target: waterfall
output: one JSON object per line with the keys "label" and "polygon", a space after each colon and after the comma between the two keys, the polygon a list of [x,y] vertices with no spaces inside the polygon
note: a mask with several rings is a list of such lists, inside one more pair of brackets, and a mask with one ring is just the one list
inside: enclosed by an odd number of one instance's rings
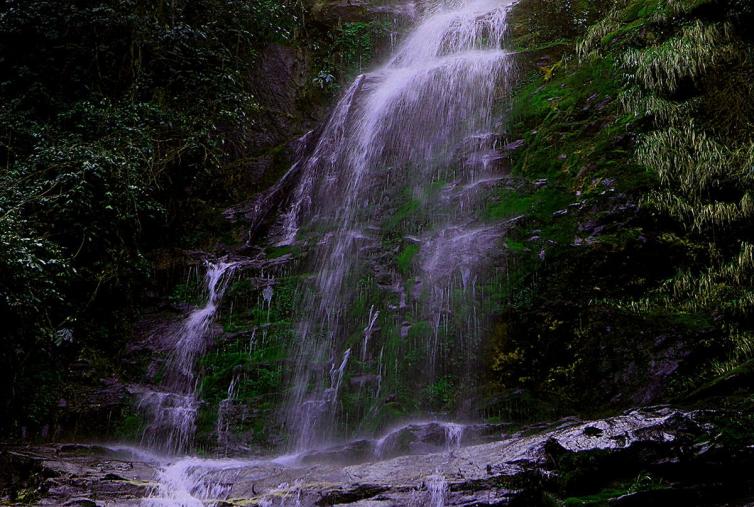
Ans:
{"label": "waterfall", "polygon": [[[511,0],[470,0],[442,3],[430,8],[382,67],[357,77],[335,108],[310,156],[300,161],[301,178],[279,228],[289,232],[286,238],[312,243],[312,278],[302,288],[295,367],[285,418],[295,449],[306,449],[330,440],[336,433],[338,407],[327,381],[327,366],[332,370],[359,324],[349,316],[360,279],[380,260],[374,253],[385,243],[384,223],[397,206],[391,200],[404,189],[416,207],[427,211],[427,219],[403,236],[405,241],[413,241],[416,259],[409,259],[416,281],[407,302],[408,280],[396,271],[379,267],[380,287],[399,295],[400,303],[389,308],[372,300],[361,347],[361,363],[369,361],[369,345],[382,346],[374,337],[378,319],[409,319],[400,334],[405,337],[410,331],[410,321],[427,321],[432,331],[424,346],[425,363],[419,376],[430,382],[444,371],[447,345],[442,343],[450,333],[458,337],[459,355],[469,359],[463,370],[472,370],[481,327],[476,275],[488,267],[503,226],[479,219],[486,188],[500,180],[494,107],[496,93],[505,87],[509,57],[501,48],[506,29],[505,18]],[[443,191],[430,191],[438,183]]]}
{"label": "waterfall", "polygon": [[148,418],[148,424],[144,431],[142,442],[149,447],[170,452],[179,452],[185,450],[193,438],[199,402],[196,391],[197,380],[195,370],[195,362],[206,346],[207,336],[231,274],[238,265],[234,262],[208,262],[205,280],[208,296],[206,304],[190,313],[182,323],[179,329],[172,337],[173,349],[165,366],[164,380],[159,390],[146,390],[141,394],[138,405]]}
{"label": "waterfall", "polygon": [[[295,365],[284,419],[294,448],[305,449],[331,440],[336,433],[338,408],[326,365],[334,365],[345,349],[360,345],[351,341],[355,330],[362,330],[361,363],[369,362],[369,346],[375,346],[374,357],[385,345],[375,338],[381,322],[406,322],[401,337],[409,336],[411,322],[424,321],[432,331],[423,346],[425,359],[415,377],[430,383],[446,370],[447,336],[454,335],[460,356],[468,358],[458,375],[469,375],[483,324],[479,306],[478,274],[488,267],[503,226],[480,219],[486,188],[500,180],[494,107],[497,92],[506,89],[509,59],[502,47],[506,29],[505,17],[512,0],[462,0],[439,3],[428,10],[382,67],[359,76],[340,99],[311,154],[297,163],[301,179],[278,228],[287,232],[284,243],[296,240],[312,245],[310,256],[313,276],[302,286]],[[399,303],[387,306],[371,300],[367,329],[363,329],[364,316],[352,317],[351,308],[363,276],[374,276],[384,293],[397,295]],[[412,242],[415,259],[406,254],[405,269],[412,269],[413,280],[384,265],[387,223],[404,231],[402,242]],[[393,201],[403,188],[410,197],[410,204],[400,209],[422,209],[427,217],[404,228],[400,219],[388,218],[398,206]],[[378,374],[384,389],[388,372]],[[440,192],[433,192],[433,185],[442,187]]]}

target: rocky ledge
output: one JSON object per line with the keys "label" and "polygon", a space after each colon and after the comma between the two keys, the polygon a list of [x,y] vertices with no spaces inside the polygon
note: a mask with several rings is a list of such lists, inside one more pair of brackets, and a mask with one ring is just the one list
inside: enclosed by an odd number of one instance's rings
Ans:
{"label": "rocky ledge", "polygon": [[0,483],[5,503],[51,505],[206,505],[283,506],[292,505],[415,506],[570,505],[746,505],[754,495],[752,471],[754,448],[749,441],[715,422],[735,419],[735,415],[709,411],[685,411],[664,407],[652,407],[593,421],[566,420],[548,428],[528,428],[512,434],[500,434],[496,441],[426,454],[414,454],[350,465],[325,460],[334,453],[322,452],[322,462],[312,462],[311,454],[258,459],[161,458],[129,447],[62,445],[2,448]]}

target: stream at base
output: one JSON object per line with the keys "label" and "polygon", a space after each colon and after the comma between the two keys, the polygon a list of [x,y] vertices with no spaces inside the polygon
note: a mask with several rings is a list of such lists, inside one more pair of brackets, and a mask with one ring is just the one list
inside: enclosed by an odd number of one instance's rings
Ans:
{"label": "stream at base", "polygon": [[311,484],[305,483],[314,473],[335,477],[337,472],[343,468],[387,461],[400,457],[419,456],[432,456],[439,466],[418,484],[410,499],[411,505],[439,507],[444,506],[447,493],[447,481],[438,468],[463,447],[501,439],[503,427],[499,425],[463,424],[434,421],[417,421],[399,426],[378,438],[355,440],[330,447],[274,457],[253,459],[233,458],[222,459],[193,457],[173,458],[163,457],[135,448],[113,446],[114,450],[125,452],[158,464],[157,484],[149,498],[143,500],[143,506],[182,506],[189,507],[210,505],[227,500],[239,484],[251,482],[251,494],[258,497],[258,505],[288,507],[310,505],[310,500],[303,499],[312,495]]}
{"label": "stream at base", "polygon": [[[665,407],[650,407],[603,419],[580,421],[573,418],[514,431],[510,428],[486,428],[484,435],[478,433],[482,428],[434,422],[415,423],[400,427],[378,439],[345,443],[338,447],[314,452],[274,457],[217,458],[164,456],[127,446],[72,444],[12,449],[4,456],[28,467],[33,462],[44,482],[38,505],[217,507],[301,507],[345,505],[353,507],[430,507],[532,505],[525,500],[527,485],[553,480],[552,487],[557,487],[557,474],[574,472],[572,468],[560,469],[558,463],[586,463],[617,479],[636,463],[663,463],[670,481],[686,477],[693,483],[719,467],[720,450],[710,453],[709,446],[699,444],[714,439],[721,429],[708,422],[711,411],[686,411]],[[751,462],[750,454],[727,448],[725,456],[740,456],[740,465],[731,457],[729,474]],[[391,442],[392,457],[377,457],[374,450]],[[656,505],[698,505],[694,503],[665,503]],[[395,443],[406,440],[407,445],[394,447]]]}

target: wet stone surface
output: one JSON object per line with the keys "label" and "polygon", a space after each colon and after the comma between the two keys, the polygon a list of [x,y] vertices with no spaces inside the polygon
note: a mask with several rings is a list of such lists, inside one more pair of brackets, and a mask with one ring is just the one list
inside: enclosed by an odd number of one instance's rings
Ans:
{"label": "wet stone surface", "polygon": [[[505,436],[499,433],[496,441],[467,446],[444,443],[444,451],[414,455],[410,445],[394,452],[410,453],[386,459],[367,455],[374,452],[375,440],[362,440],[318,452],[274,458],[240,459],[165,458],[128,448],[81,445],[60,445],[2,449],[2,484],[4,499],[11,502],[25,498],[41,505],[258,505],[262,506],[325,505],[393,506],[408,505],[508,505],[522,502],[538,488],[564,488],[564,476],[576,477],[581,469],[601,471],[589,475],[592,486],[647,468],[661,471],[668,478],[664,492],[652,493],[669,498],[689,497],[688,485],[677,477],[686,474],[695,481],[694,496],[715,493],[715,478],[707,469],[714,466],[717,474],[728,466],[733,471],[753,462],[750,451],[726,449],[712,442],[718,429],[701,421],[705,414],[660,407],[633,411],[614,417],[586,422],[569,419],[548,430],[525,431]],[[407,425],[377,441],[386,441],[398,435],[427,435],[439,438],[441,423]],[[616,505],[631,505],[647,494],[636,492],[616,500]],[[698,476],[706,474],[710,484]],[[349,458],[357,463],[345,465]]]}

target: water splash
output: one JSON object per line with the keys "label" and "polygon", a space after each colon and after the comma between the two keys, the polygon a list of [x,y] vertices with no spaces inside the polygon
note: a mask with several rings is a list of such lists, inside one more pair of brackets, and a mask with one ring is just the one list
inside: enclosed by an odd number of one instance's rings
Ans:
{"label": "water splash", "polygon": [[384,459],[404,454],[418,454],[434,452],[449,452],[460,448],[467,427],[462,424],[439,421],[430,421],[426,422],[413,422],[400,425],[389,431],[374,441],[374,456],[378,459]]}
{"label": "water splash", "polygon": [[203,507],[208,504],[213,505],[227,498],[234,480],[242,470],[254,463],[249,461],[220,459],[214,460],[193,457],[181,459],[165,465],[160,468],[157,479],[157,486],[151,496],[142,502],[143,507]]}

